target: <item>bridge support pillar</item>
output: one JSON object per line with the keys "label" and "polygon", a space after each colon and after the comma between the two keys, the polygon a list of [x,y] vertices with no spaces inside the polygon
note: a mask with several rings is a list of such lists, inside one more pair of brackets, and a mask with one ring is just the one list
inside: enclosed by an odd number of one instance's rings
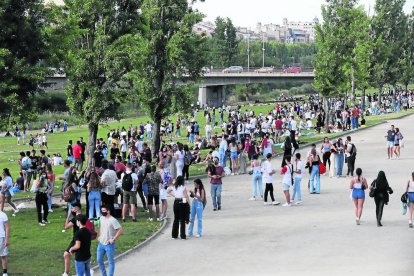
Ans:
{"label": "bridge support pillar", "polygon": [[225,86],[200,86],[199,88],[198,101],[199,101],[201,105],[215,106],[216,107],[223,105],[225,101]]}

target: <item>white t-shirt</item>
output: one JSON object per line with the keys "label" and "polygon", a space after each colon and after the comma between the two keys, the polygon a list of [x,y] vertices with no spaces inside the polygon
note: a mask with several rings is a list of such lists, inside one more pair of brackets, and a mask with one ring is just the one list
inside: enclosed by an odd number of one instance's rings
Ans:
{"label": "white t-shirt", "polygon": [[283,178],[282,182],[283,184],[292,185],[292,170],[293,166],[290,164],[291,165],[286,165],[287,169],[286,173],[283,176]]}
{"label": "white t-shirt", "polygon": [[137,141],[135,145],[138,150],[139,153],[142,153],[143,151],[143,146],[144,142],[142,141]]}
{"label": "white t-shirt", "polygon": [[146,124],[145,127],[145,129],[147,132],[152,130],[152,125],[150,124]]}
{"label": "white t-shirt", "polygon": [[183,184],[182,186],[178,186],[177,189],[173,186],[168,187],[167,192],[168,192],[172,191],[174,195],[174,196],[176,199],[180,199],[184,197],[184,194],[183,193],[185,189],[185,187]]}
{"label": "white t-shirt", "polygon": [[120,143],[121,147],[121,152],[126,152],[127,144],[125,140],[123,139],[122,138]]}
{"label": "white t-shirt", "polygon": [[272,165],[267,159],[262,165],[263,173],[263,179],[264,183],[273,183],[273,178],[270,174],[272,171],[273,170]]}
{"label": "white t-shirt", "polygon": [[290,125],[292,131],[296,131],[297,129],[297,122],[295,120],[291,120]]}
{"label": "white t-shirt", "polygon": [[[135,182],[136,184],[138,180],[138,177],[136,173],[132,173],[131,175],[133,182],[133,186],[131,190],[131,192],[135,192],[136,190]],[[122,181],[125,175],[125,173],[122,173],[121,178]]]}
{"label": "white t-shirt", "polygon": [[5,228],[4,224],[8,222],[8,218],[6,214],[4,212],[0,211],[0,224],[1,222],[0,231],[0,238],[5,238]]}
{"label": "white t-shirt", "polygon": [[206,133],[211,132],[212,128],[210,124],[207,124],[205,127],[205,129]]}

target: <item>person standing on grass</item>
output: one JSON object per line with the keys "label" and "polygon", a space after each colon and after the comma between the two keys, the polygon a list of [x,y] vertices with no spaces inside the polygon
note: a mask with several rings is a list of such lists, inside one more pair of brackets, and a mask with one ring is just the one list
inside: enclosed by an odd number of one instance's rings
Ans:
{"label": "person standing on grass", "polygon": [[281,206],[286,207],[291,207],[290,194],[289,190],[293,183],[292,182],[293,175],[294,169],[293,171],[293,166],[291,163],[291,156],[287,156],[285,159],[286,165],[282,168],[281,173],[283,174],[282,185],[282,189],[286,199],[286,203]]}
{"label": "person standing on grass", "polygon": [[46,166],[46,170],[48,182],[49,188],[47,192],[48,200],[48,205],[49,213],[53,212],[52,207],[52,201],[54,189],[55,179],[56,177],[52,169],[52,165],[51,164],[47,164]]}
{"label": "person standing on grass", "polygon": [[83,137],[80,137],[81,154],[81,159],[82,161],[81,165],[79,169],[79,171],[82,171],[84,161],[85,162],[86,162],[85,153],[86,153],[87,145],[83,140]]}
{"label": "person standing on grass", "polygon": [[[276,205],[280,204],[279,202],[275,201],[273,191],[274,191],[273,184],[273,179],[272,175],[276,173],[276,170],[272,168],[271,160],[272,154],[268,153],[266,157],[266,161],[264,162],[262,166],[263,174],[263,179],[266,184],[265,188],[264,197],[264,205],[272,205],[270,204]],[[272,202],[267,202],[269,192]]]}
{"label": "person standing on grass", "polygon": [[295,197],[296,193],[298,199],[295,204],[298,205],[302,204],[301,184],[303,172],[304,170],[304,165],[302,161],[301,160],[301,154],[296,152],[295,156],[294,171],[295,175],[294,180],[294,184],[293,191],[291,197],[291,203],[294,202]]}
{"label": "person standing on grass", "polygon": [[67,160],[71,161],[69,162],[72,163],[74,162],[73,149],[72,144],[72,140],[69,140],[67,148]]}
{"label": "person standing on grass", "polygon": [[72,254],[75,252],[75,268],[78,276],[89,276],[91,275],[90,271],[91,267],[90,261],[91,255],[91,235],[90,231],[86,228],[87,218],[86,216],[81,214],[76,217],[76,222],[79,229],[76,233],[74,239],[75,244],[69,249],[69,253]]}
{"label": "person standing on grass", "polygon": [[387,158],[389,159],[393,159],[393,150],[395,138],[395,132],[394,125],[391,125],[390,129],[387,131],[385,137],[387,141]]}
{"label": "person standing on grass", "polygon": [[[160,187],[163,183],[163,181],[160,174],[156,171],[156,166],[151,166],[149,173],[145,177],[144,181],[148,186],[148,200],[147,205],[149,210],[149,214],[148,221],[151,222],[155,219],[159,222],[161,220],[159,214],[159,203]],[[153,205],[155,204],[156,213],[154,214]]]}
{"label": "person standing on grass", "polygon": [[12,196],[10,192],[13,186],[13,181],[10,172],[8,168],[4,168],[2,173],[3,177],[3,178],[0,183],[1,191],[0,195],[0,199],[1,205],[0,210],[3,211],[5,202],[6,200],[9,204],[14,210],[13,216],[15,216],[19,211],[19,210],[11,200]]}
{"label": "person standing on grass", "polygon": [[116,189],[116,182],[118,181],[117,174],[116,175],[114,164],[104,161],[102,164],[102,169],[103,167],[104,171],[101,177],[101,182],[102,186],[101,195],[102,204],[109,206],[111,212],[113,213],[114,211],[114,201]]}
{"label": "person standing on grass", "polygon": [[352,198],[355,206],[356,224],[360,226],[360,221],[363,209],[363,207],[365,199],[365,191],[368,187],[366,179],[362,176],[362,169],[357,167],[356,171],[357,177],[353,178],[350,183],[350,186],[349,186],[352,191]]}
{"label": "person standing on grass", "polygon": [[61,276],[68,276],[70,271],[70,259],[71,255],[69,251],[75,244],[75,236],[77,232],[79,229],[78,225],[76,222],[76,217],[81,214],[81,207],[79,203],[74,203],[71,207],[70,213],[65,222],[64,229],[62,232],[64,232],[69,229],[73,227],[73,234],[72,239],[69,245],[65,251],[63,256],[64,258],[64,272]]}
{"label": "person standing on grass", "polygon": [[0,229],[0,254],[2,261],[3,276],[8,276],[8,272],[7,267],[8,265],[8,261],[7,257],[9,253],[8,246],[9,246],[10,226],[8,218],[6,214],[2,211],[0,211],[0,224],[1,222]]}
{"label": "person standing on grass", "polygon": [[101,192],[101,181],[99,176],[97,173],[95,168],[91,168],[88,177],[89,178],[87,186],[87,190],[89,194],[88,196],[89,206],[89,220],[93,220],[95,218],[99,219],[100,215]]}
{"label": "person standing on grass", "polygon": [[24,189],[26,190],[30,187],[30,183],[32,176],[32,168],[31,170],[32,162],[30,156],[30,151],[25,152],[27,153],[21,152],[20,154],[21,158],[19,161],[20,168],[23,175],[24,181]]}
{"label": "person standing on grass", "polygon": [[[48,219],[48,203],[47,192],[49,188],[47,176],[46,171],[42,170],[40,174],[39,178],[35,184],[35,191],[36,195],[35,198],[37,213],[38,218],[38,222],[40,226],[45,226],[48,222],[47,217]],[[42,216],[42,212],[43,214],[43,219]]]}
{"label": "person standing on grass", "polygon": [[77,169],[81,171],[82,169],[83,164],[82,159],[82,155],[81,157],[82,152],[82,148],[80,144],[80,141],[77,141],[75,147],[74,145],[73,150],[74,164]]}
{"label": "person standing on grass", "polygon": [[[102,276],[113,276],[115,269],[115,263],[114,259],[115,255],[115,243],[118,238],[123,234],[123,230],[119,222],[111,215],[110,210],[110,206],[103,206],[101,209],[101,214],[99,226],[98,239],[99,243],[97,249],[97,260]],[[108,275],[104,263],[104,255],[106,254],[108,260],[109,268]]]}
{"label": "person standing on grass", "polygon": [[124,223],[126,219],[126,214],[128,209],[128,205],[130,208],[130,214],[132,214],[132,218],[135,223],[136,221],[136,203],[137,205],[136,189],[138,185],[138,178],[137,174],[133,172],[132,167],[132,166],[129,162],[126,166],[126,171],[122,174],[121,178],[122,182],[122,187],[124,191],[123,195],[122,219]]}

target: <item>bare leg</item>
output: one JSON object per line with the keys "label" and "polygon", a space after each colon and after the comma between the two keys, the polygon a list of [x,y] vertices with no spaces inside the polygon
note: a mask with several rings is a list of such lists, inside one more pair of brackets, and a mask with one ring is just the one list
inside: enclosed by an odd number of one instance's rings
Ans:
{"label": "bare leg", "polygon": [[149,212],[149,218],[152,218],[153,216],[153,210],[152,205],[147,205]]}
{"label": "bare leg", "polygon": [[68,275],[69,274],[70,266],[70,253],[69,253],[65,251],[64,254],[64,273],[65,271]]}
{"label": "bare leg", "polygon": [[360,219],[362,214],[363,209],[364,199],[358,199],[358,219]]}
{"label": "bare leg", "polygon": [[290,204],[290,196],[289,189],[288,191],[284,191],[285,196],[286,200],[287,203]]}
{"label": "bare leg", "polygon": [[159,204],[157,204],[155,205],[156,211],[156,218],[159,218],[160,209],[159,208]]}
{"label": "bare leg", "polygon": [[136,209],[135,204],[130,204],[130,209],[132,214],[132,218],[135,219],[136,219]]}

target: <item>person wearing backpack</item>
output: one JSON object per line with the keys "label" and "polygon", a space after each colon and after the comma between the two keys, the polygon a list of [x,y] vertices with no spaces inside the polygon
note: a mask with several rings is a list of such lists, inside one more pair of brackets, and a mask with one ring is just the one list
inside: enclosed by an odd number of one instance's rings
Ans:
{"label": "person wearing backpack", "polygon": [[185,179],[188,180],[189,176],[189,168],[192,162],[193,157],[189,149],[188,145],[184,145],[184,165],[182,170],[182,174]]}
{"label": "person wearing backpack", "polygon": [[126,220],[126,216],[128,208],[129,205],[130,207],[130,213],[132,214],[132,218],[135,223],[136,221],[136,203],[137,205],[136,189],[138,185],[138,178],[137,174],[132,171],[132,166],[129,162],[128,164],[127,162],[125,174],[124,172],[121,177],[122,181],[123,196],[122,219],[123,222],[127,221]]}
{"label": "person wearing backpack", "polygon": [[346,161],[348,168],[347,176],[349,176],[353,177],[354,175],[355,162],[357,151],[356,147],[351,141],[351,137],[349,136],[347,136],[346,143]]}
{"label": "person wearing backpack", "polygon": [[20,167],[22,174],[23,172],[24,184],[25,190],[27,190],[30,185],[30,181],[32,176],[32,172],[31,168],[32,164],[30,156],[30,151],[25,152],[27,153],[21,152],[20,153],[21,158],[20,163]]}

